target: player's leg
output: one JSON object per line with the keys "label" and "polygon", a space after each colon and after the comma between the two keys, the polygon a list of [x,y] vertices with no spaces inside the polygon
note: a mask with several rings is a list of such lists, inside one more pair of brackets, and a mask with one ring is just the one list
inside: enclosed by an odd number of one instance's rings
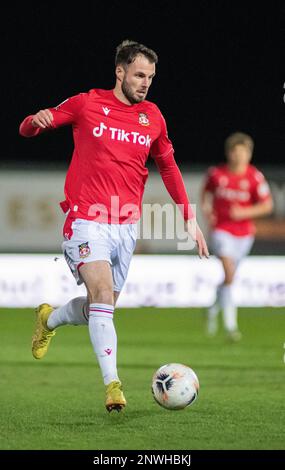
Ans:
{"label": "player's leg", "polygon": [[106,407],[108,411],[115,409],[119,411],[126,405],[126,401],[122,391],[121,383],[118,376],[117,367],[117,336],[113,320],[114,308],[114,301],[112,271],[109,262],[105,261],[97,261],[84,264],[80,269],[80,273],[87,289],[89,305],[89,330],[91,342],[98,361],[106,388]]}
{"label": "player's leg", "polygon": [[[82,297],[77,297],[71,300],[66,304],[60,307],[54,309],[50,306],[51,312],[49,315],[46,323],[49,330],[53,330],[60,326],[67,325],[72,325],[76,326],[81,325],[88,325],[89,317],[89,305],[88,301],[87,296],[80,296]],[[120,292],[113,291],[114,305],[116,305],[117,300]]]}
{"label": "player's leg", "polygon": [[223,284],[220,286],[218,295],[223,315],[223,319],[224,327],[228,335],[229,339],[236,340],[240,339],[241,335],[238,329],[237,316],[237,307],[235,304],[233,297],[233,283],[236,270],[236,260],[231,257],[227,256],[221,256],[220,259],[222,263],[224,274],[225,275]]}
{"label": "player's leg", "polygon": [[51,330],[63,325],[88,325],[88,302],[86,296],[81,296],[83,297],[78,297],[71,300],[66,304],[60,307],[53,310],[49,317],[47,321],[47,327]]}
{"label": "player's leg", "polygon": [[91,341],[101,369],[105,386],[113,380],[118,380],[116,361],[117,345],[117,337],[113,321],[114,307],[113,282],[111,268],[109,262],[105,261],[96,261],[86,263],[80,268],[80,272],[87,290],[89,306],[89,330]]}
{"label": "player's leg", "polygon": [[[89,317],[89,305],[88,301],[87,296],[81,296],[71,300],[66,304],[62,306],[52,310],[48,318],[47,322],[47,326],[49,330],[53,330],[58,327],[64,325],[88,325]],[[116,305],[117,300],[120,293],[115,291],[113,292],[114,300],[114,305]]]}
{"label": "player's leg", "polygon": [[[56,334],[55,329],[60,326],[69,324],[72,325],[88,325],[88,310],[87,297],[78,297],[73,299],[63,306],[55,309],[50,305],[45,303],[37,307],[36,312],[36,325],[34,334],[32,340],[32,354],[37,359],[43,358],[47,353],[52,337]],[[81,261],[78,247],[80,251],[80,243],[79,236],[77,233],[75,241],[73,236],[70,240],[64,241],[62,245],[65,259],[78,284],[83,282],[80,276],[77,268]]]}
{"label": "player's leg", "polygon": [[213,336],[217,333],[218,327],[218,315],[220,311],[220,306],[218,300],[218,290],[217,290],[215,303],[209,307],[207,311],[207,332],[209,336]]}
{"label": "player's leg", "polygon": [[231,243],[232,247],[232,255],[225,257],[221,256],[220,259],[221,259],[225,275],[224,282],[220,290],[220,301],[223,311],[224,326],[230,340],[237,341],[241,339],[241,334],[238,325],[238,308],[235,304],[233,297],[233,288],[235,276],[238,266],[242,259],[248,255],[252,246],[254,239],[251,235],[248,236],[238,237],[230,235],[232,239]]}
{"label": "player's leg", "polygon": [[[225,256],[229,257],[232,249],[232,242],[229,236],[229,234],[224,231],[218,230],[214,230],[211,234],[210,241],[210,245],[212,253],[217,257]],[[207,331],[208,335],[212,336],[216,334],[218,329],[218,316],[222,308],[221,303],[221,297],[223,285],[224,284],[217,286],[215,302],[208,308],[207,313]]]}
{"label": "player's leg", "polygon": [[[86,296],[81,296],[71,300],[66,304],[55,309],[50,308],[50,314],[47,320],[47,326],[51,331],[63,325],[88,325],[88,300]],[[82,284],[83,282],[77,267],[82,264],[82,258],[80,258],[80,254],[82,254],[82,237],[86,240],[86,228],[83,224],[83,228],[75,230],[75,234],[71,239],[64,242],[62,246],[65,259],[78,285]],[[88,250],[91,251],[87,241],[85,243],[85,255],[88,255]]]}
{"label": "player's leg", "polygon": [[[32,353],[35,358],[40,359],[46,354],[51,340],[55,333],[55,329],[63,325],[88,325],[88,302],[87,297],[77,297],[66,304],[58,308],[54,308],[48,304],[42,304],[36,310],[36,327],[32,342]],[[62,248],[65,259],[78,285],[84,283],[77,268],[85,261],[93,259],[94,251],[94,245],[92,241],[94,238],[94,232],[90,227],[89,221],[79,219],[71,220],[67,217],[64,228],[64,233],[69,235],[62,244]],[[109,255],[104,252],[104,256],[108,259]],[[98,231],[96,228],[95,237]]]}
{"label": "player's leg", "polygon": [[120,235],[120,242],[117,247],[117,248],[112,254],[112,270],[114,290],[114,304],[116,305],[119,297],[127,278],[128,273],[134,250],[135,250],[137,235],[137,228],[136,224],[126,224],[119,227]]}
{"label": "player's leg", "polygon": [[[116,227],[118,234],[118,242],[115,249],[112,252],[111,258],[112,264],[113,290],[113,300],[115,306],[126,279],[130,263],[136,243],[136,234],[137,230],[136,225],[125,225]],[[106,393],[106,407],[109,411],[114,408],[117,408],[113,405],[118,401],[120,402],[122,391],[121,387],[118,388],[117,384],[121,382],[112,382],[107,386]],[[125,401],[123,394],[122,396]]]}
{"label": "player's leg", "polygon": [[63,306],[55,309],[50,304],[41,304],[36,310],[36,327],[32,342],[32,354],[37,359],[41,359],[47,352],[51,340],[55,333],[55,329],[60,326],[69,324],[70,325],[88,325],[88,306],[87,297],[78,297],[73,299]]}

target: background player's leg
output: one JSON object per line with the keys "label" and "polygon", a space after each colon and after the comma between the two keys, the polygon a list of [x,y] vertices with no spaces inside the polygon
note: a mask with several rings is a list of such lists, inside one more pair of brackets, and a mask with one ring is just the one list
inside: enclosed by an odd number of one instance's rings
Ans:
{"label": "background player's leg", "polygon": [[213,305],[210,306],[207,310],[207,331],[208,335],[212,336],[216,334],[218,329],[218,315],[220,311],[219,296],[219,291],[220,287],[217,287],[216,299]]}
{"label": "background player's leg", "polygon": [[101,369],[105,386],[113,381],[118,379],[116,359],[117,353],[117,337],[113,321],[114,304],[113,283],[111,268],[109,262],[105,261],[96,261],[87,263],[80,267],[80,274],[87,288],[89,305],[89,328],[90,338]]}
{"label": "background player's leg", "polygon": [[209,335],[213,335],[216,333],[218,326],[217,318],[220,311],[222,310],[223,314],[224,325],[227,330],[232,328],[234,323],[234,317],[236,323],[236,310],[232,298],[231,287],[233,280],[236,267],[232,255],[235,251],[234,239],[232,235],[224,231],[214,230],[211,235],[210,243],[212,251],[221,261],[224,272],[224,279],[222,284],[217,289],[215,303],[208,309],[207,322],[207,331]]}
{"label": "background player's leg", "polygon": [[88,306],[87,297],[78,297],[73,299],[63,306],[56,309],[51,313],[48,319],[47,323],[47,327],[52,330],[60,326],[69,324],[72,325],[88,325]]}
{"label": "background player's leg", "polygon": [[[218,286],[216,292],[216,297],[214,303],[207,310],[207,333],[209,336],[213,336],[217,333],[218,327],[218,315],[221,309],[220,302],[220,286]],[[214,230],[211,234],[210,241],[210,248],[213,254],[219,258],[221,249],[227,246],[228,240],[227,235],[223,232]]]}
{"label": "background player's leg", "polygon": [[238,331],[237,316],[237,308],[234,303],[232,291],[233,283],[236,267],[234,259],[227,257],[220,257],[223,267],[225,275],[224,283],[220,287],[218,293],[219,299],[219,303],[222,309],[224,326],[226,330],[230,335],[234,334]]}

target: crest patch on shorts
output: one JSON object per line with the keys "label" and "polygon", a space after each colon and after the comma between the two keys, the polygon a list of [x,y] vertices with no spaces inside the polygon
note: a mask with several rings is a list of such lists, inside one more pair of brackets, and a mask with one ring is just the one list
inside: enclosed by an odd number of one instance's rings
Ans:
{"label": "crest patch on shorts", "polygon": [[79,248],[79,254],[80,258],[85,258],[89,256],[91,252],[90,248],[88,244],[90,242],[85,242],[78,246]]}

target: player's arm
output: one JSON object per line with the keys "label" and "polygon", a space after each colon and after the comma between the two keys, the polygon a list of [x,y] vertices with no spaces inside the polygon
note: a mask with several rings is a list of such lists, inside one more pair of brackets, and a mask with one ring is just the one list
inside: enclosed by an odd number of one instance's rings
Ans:
{"label": "player's arm", "polygon": [[50,109],[41,110],[34,115],[27,116],[23,121],[20,126],[19,132],[21,136],[28,137],[33,137],[39,134],[44,130],[52,128],[53,115]]}
{"label": "player's arm", "polygon": [[273,202],[271,197],[269,200],[255,204],[251,206],[245,207],[237,206],[233,206],[230,213],[233,220],[238,220],[256,218],[262,217],[268,215],[272,213],[273,207]]}
{"label": "player's arm", "polygon": [[245,207],[238,205],[232,206],[230,213],[232,220],[239,220],[263,217],[270,214],[273,210],[273,202],[268,183],[266,181],[263,175],[259,172],[257,175],[257,180],[252,190],[252,197],[254,202],[252,205]]}
{"label": "player's arm", "polygon": [[212,213],[213,207],[213,197],[212,193],[208,191],[203,188],[203,189],[201,193],[201,208],[203,215],[207,220]]}
{"label": "player's arm", "polygon": [[76,123],[84,104],[84,99],[86,94],[82,93],[66,100],[56,107],[44,109],[39,111],[33,115],[30,115],[25,118],[20,125],[19,131],[21,136],[28,137],[34,137],[47,130],[51,129],[55,129],[58,127]]}
{"label": "player's arm", "polygon": [[162,133],[152,146],[151,151],[152,156],[154,159],[165,186],[172,199],[178,206],[182,213],[185,223],[186,229],[193,239],[197,244],[198,252],[200,257],[204,256],[209,257],[207,245],[202,232],[198,225],[190,204],[182,176],[174,158],[174,152],[171,142],[168,137],[164,119],[162,117]]}

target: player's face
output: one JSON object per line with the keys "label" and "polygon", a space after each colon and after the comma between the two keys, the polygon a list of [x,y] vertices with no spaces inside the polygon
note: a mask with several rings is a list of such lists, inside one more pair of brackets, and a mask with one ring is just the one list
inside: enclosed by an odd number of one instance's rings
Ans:
{"label": "player's face", "polygon": [[251,152],[249,148],[245,145],[241,144],[236,144],[228,153],[227,158],[229,163],[234,166],[242,166],[246,165],[250,162],[251,158]]}
{"label": "player's face", "polygon": [[139,55],[128,67],[124,72],[124,74],[121,85],[122,91],[130,103],[135,104],[143,101],[146,97],[153,78],[155,74],[155,64],[149,62],[147,58]]}

